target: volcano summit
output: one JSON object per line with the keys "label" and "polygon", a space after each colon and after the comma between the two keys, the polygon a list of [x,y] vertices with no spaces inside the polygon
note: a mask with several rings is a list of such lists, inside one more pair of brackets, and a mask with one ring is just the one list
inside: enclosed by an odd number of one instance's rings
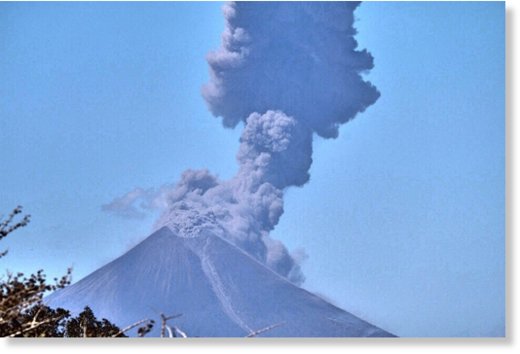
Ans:
{"label": "volcano summit", "polygon": [[[54,307],[63,307],[75,313],[80,312],[86,305],[90,306],[99,317],[105,317],[123,327],[145,318],[157,318],[160,312],[171,314],[177,313],[183,315],[173,321],[190,337],[244,337],[263,328],[277,326],[258,336],[282,337],[386,337],[392,335],[298,287],[272,271],[235,246],[217,236],[209,234],[191,238],[180,237],[165,226],[122,256],[94,272],[73,285],[50,295],[46,300],[47,304]],[[160,329],[156,327],[151,335],[157,335]]]}
{"label": "volcano summit", "polygon": [[[144,318],[155,317],[160,313],[183,313],[177,324],[190,336],[244,337],[269,326],[277,326],[261,335],[283,337],[321,337],[392,336],[386,332],[332,305],[299,287],[304,280],[298,260],[282,242],[269,237],[283,213],[283,195],[288,188],[303,185],[310,180],[313,137],[337,138],[340,124],[348,122],[378,99],[379,91],[361,76],[373,67],[373,57],[365,50],[357,50],[354,26],[354,12],[359,2],[269,2],[237,2],[224,5],[226,23],[221,48],[209,54],[210,80],[201,90],[211,112],[222,119],[225,127],[243,126],[237,158],[239,167],[235,176],[228,180],[221,180],[206,170],[184,172],[179,182],[139,199],[132,195],[122,196],[143,208],[162,207],[163,214],[156,224],[156,232],[124,255],[70,287],[51,295],[47,303],[77,312],[87,304],[99,315],[124,326]],[[112,207],[109,203],[104,209],[110,211]]]}

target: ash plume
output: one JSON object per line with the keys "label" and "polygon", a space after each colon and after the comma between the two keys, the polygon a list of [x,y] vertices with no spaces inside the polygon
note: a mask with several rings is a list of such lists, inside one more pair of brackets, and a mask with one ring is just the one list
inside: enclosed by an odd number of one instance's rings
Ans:
{"label": "ash plume", "polygon": [[[314,133],[325,138],[337,138],[339,125],[352,119],[378,99],[379,93],[371,83],[364,80],[362,74],[373,68],[373,57],[365,50],[357,50],[353,16],[359,2],[238,2],[225,4],[223,10],[226,21],[221,47],[206,57],[210,68],[210,80],[201,91],[213,115],[221,117],[224,127],[234,127],[240,123],[244,125],[237,157],[239,169],[234,178],[223,182],[206,170],[186,171],[176,185],[162,188],[141,199],[142,208],[158,205],[166,205],[166,210],[156,224],[158,228],[165,225],[183,237],[195,237],[207,233],[215,234],[233,243],[281,275],[298,284],[304,281],[299,265],[303,255],[290,253],[282,242],[270,238],[269,233],[277,224],[283,212],[283,194],[287,187],[304,185],[310,179],[309,172],[312,161],[312,142]],[[132,201],[136,193],[118,200],[122,206],[128,200]],[[129,213],[137,213],[132,207]]]}
{"label": "ash plume", "polygon": [[308,179],[308,169],[311,163],[311,150],[312,134],[293,118],[279,111],[268,111],[264,114],[252,113],[248,118],[240,139],[240,146],[237,157],[240,167],[234,178],[226,181],[221,181],[206,170],[186,171],[177,185],[171,189],[165,199],[169,202],[168,209],[157,223],[157,227],[166,226],[184,237],[195,237],[207,233],[214,234],[230,241],[278,273],[297,283],[301,283],[304,279],[297,262],[281,242],[271,239],[268,234],[274,228],[283,212],[283,189],[288,186],[302,183]]}
{"label": "ash plume", "polygon": [[326,138],[337,137],[339,125],[348,121],[374,103],[380,94],[372,84],[363,80],[360,74],[373,68],[373,58],[365,49],[358,52],[354,26],[354,10],[359,6],[360,2],[277,2],[273,3],[253,2],[228,3],[224,8],[226,27],[222,37],[222,48],[207,55],[210,67],[211,80],[203,89],[203,94],[212,113],[223,118],[223,124],[227,127],[235,127],[239,121],[244,121],[253,112],[265,112],[269,110],[281,110],[303,123],[319,135]]}

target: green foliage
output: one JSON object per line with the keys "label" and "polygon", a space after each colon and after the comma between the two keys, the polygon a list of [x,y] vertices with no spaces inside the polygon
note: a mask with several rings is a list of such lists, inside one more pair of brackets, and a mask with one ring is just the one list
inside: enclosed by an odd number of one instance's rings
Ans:
{"label": "green foliage", "polygon": [[[50,308],[43,303],[43,297],[49,292],[63,288],[70,284],[71,268],[61,279],[54,278],[54,284],[49,284],[42,269],[26,278],[23,273],[7,274],[6,280],[0,280],[0,337],[126,337],[120,329],[106,319],[98,320],[90,308],[86,307],[77,317],[71,317],[69,311],[60,308],[56,309]],[[29,215],[23,216],[20,221],[15,221],[16,216],[22,213],[22,209],[19,205],[5,220],[0,220],[0,240],[19,228],[27,225],[31,219]],[[0,252],[0,257],[4,256],[8,251]]]}
{"label": "green foliage", "polygon": [[30,275],[29,277],[25,277],[23,273],[14,274],[8,274],[6,280],[0,282],[0,336],[40,336],[46,333],[53,332],[48,330],[48,326],[54,326],[56,333],[59,333],[59,327],[63,319],[69,315],[68,312],[62,309],[52,310],[44,305],[42,300],[45,293],[49,291],[53,291],[64,287],[70,283],[70,268],[66,275],[59,280],[55,280],[55,284],[48,284],[45,275],[42,270]]}
{"label": "green foliage", "polygon": [[[9,215],[5,220],[0,220],[0,240],[7,236],[8,234],[21,227],[25,226],[29,223],[30,219],[30,215],[25,215],[21,220],[17,222],[13,222],[15,217],[22,212],[22,206],[17,206]],[[7,250],[0,253],[0,258],[7,254]]]}
{"label": "green foliage", "polygon": [[107,319],[97,320],[93,312],[89,307],[85,307],[84,311],[80,313],[77,317],[67,320],[65,324],[65,336],[68,337],[126,337],[118,327],[108,321]]}

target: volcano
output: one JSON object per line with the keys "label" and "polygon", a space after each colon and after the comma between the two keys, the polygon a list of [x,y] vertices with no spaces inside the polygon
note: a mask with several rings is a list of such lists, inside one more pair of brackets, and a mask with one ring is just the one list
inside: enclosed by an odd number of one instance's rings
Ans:
{"label": "volcano", "polygon": [[[175,320],[174,324],[191,337],[244,337],[268,327],[274,327],[257,335],[269,337],[387,337],[393,335],[368,323],[297,286],[275,273],[240,249],[221,238],[209,233],[190,238],[180,237],[166,227],[162,227],[125,254],[74,284],[47,297],[45,302],[52,307],[62,307],[77,315],[87,304],[99,318],[103,317],[123,327],[145,318],[158,318],[160,313],[183,315]],[[160,327],[156,325],[150,336],[159,335]],[[136,335],[135,330],[128,335]]]}

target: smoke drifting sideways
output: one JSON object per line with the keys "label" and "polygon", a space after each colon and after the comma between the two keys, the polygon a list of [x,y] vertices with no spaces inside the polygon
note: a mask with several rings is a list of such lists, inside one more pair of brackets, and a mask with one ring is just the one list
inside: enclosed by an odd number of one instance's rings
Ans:
{"label": "smoke drifting sideways", "polygon": [[379,93],[371,83],[364,81],[362,74],[373,68],[373,58],[365,49],[358,52],[354,26],[354,11],[360,3],[348,2],[239,2],[226,4],[223,9],[226,21],[226,27],[222,37],[222,47],[208,55],[207,59],[210,69],[210,81],[201,90],[212,114],[222,118],[224,127],[235,127],[240,121],[244,123],[237,159],[239,166],[237,174],[231,180],[221,181],[206,170],[186,171],[176,185],[163,187],[158,191],[143,194],[140,189],[105,206],[108,211],[115,202],[129,206],[127,214],[135,214],[134,200],[140,199],[142,209],[165,208],[165,212],[156,223],[156,227],[167,226],[183,237],[195,237],[207,233],[215,234],[233,243],[267,266],[296,284],[300,284],[305,280],[300,268],[300,262],[304,257],[301,252],[291,254],[283,244],[269,236],[283,213],[283,194],[287,187],[304,185],[309,179],[309,170],[312,163],[312,144],[314,132],[324,138],[337,138],[339,125],[352,119],[378,99]]}
{"label": "smoke drifting sideways", "polygon": [[156,227],[167,226],[182,237],[196,237],[206,233],[219,236],[233,243],[270,268],[295,283],[300,284],[304,279],[299,266],[301,255],[291,255],[282,243],[269,237],[269,232],[274,229],[283,212],[283,189],[288,186],[302,183],[308,179],[308,170],[311,164],[312,138],[311,132],[294,119],[279,111],[268,111],[264,114],[254,113],[248,117],[240,139],[240,146],[237,158],[240,167],[234,178],[226,181],[220,181],[206,170],[198,171],[186,171],[179,182],[164,199],[168,201],[168,209],[159,220]]}

